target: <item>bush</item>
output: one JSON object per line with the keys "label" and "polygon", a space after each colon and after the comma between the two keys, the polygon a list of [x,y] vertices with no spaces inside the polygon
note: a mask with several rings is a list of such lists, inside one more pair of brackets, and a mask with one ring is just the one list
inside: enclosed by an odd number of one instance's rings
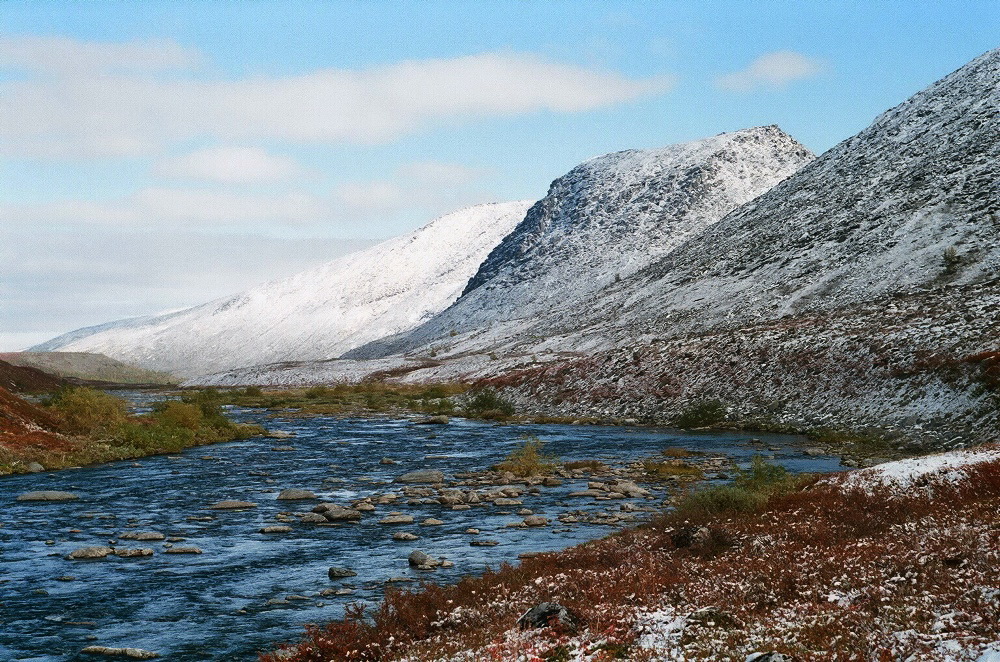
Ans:
{"label": "bush", "polygon": [[193,431],[197,431],[204,425],[204,415],[202,410],[198,405],[172,400],[157,403],[154,409],[154,418],[163,424],[187,429]]}
{"label": "bush", "polygon": [[766,463],[760,456],[755,456],[748,470],[737,470],[737,476],[730,485],[719,485],[697,490],[683,499],[677,507],[678,512],[686,516],[696,518],[710,517],[721,514],[736,514],[760,511],[773,497],[790,493],[799,489],[811,480],[811,476],[790,474],[783,466]]}
{"label": "bush", "polygon": [[304,393],[305,398],[316,399],[327,397],[330,393],[330,389],[322,384],[308,388]]}
{"label": "bush", "polygon": [[62,417],[67,431],[73,434],[89,434],[107,431],[120,425],[127,420],[127,410],[125,401],[102,391],[84,387],[68,387],[58,391],[48,403]]}
{"label": "bush", "polygon": [[515,408],[513,403],[490,389],[484,389],[475,393],[468,401],[464,409],[465,413],[471,417],[487,418],[497,420],[503,420],[515,414]]}
{"label": "bush", "polygon": [[726,409],[723,403],[718,400],[702,400],[693,403],[675,417],[674,423],[677,427],[686,429],[709,426],[720,422],[725,419]]}
{"label": "bush", "polygon": [[546,474],[554,471],[556,458],[541,451],[545,443],[536,437],[526,437],[523,444],[511,452],[504,461],[493,467],[499,471],[509,471],[520,477],[526,477]]}
{"label": "bush", "polygon": [[660,461],[650,458],[643,461],[643,467],[647,475],[652,479],[663,479],[675,476],[682,477],[703,478],[703,473],[700,468],[678,461]]}

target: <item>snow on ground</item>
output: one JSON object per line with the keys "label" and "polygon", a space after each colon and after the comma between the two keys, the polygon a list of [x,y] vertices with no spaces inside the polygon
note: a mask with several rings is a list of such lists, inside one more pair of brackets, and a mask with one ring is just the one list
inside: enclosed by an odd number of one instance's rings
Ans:
{"label": "snow on ground", "polygon": [[1000,460],[1000,447],[980,447],[975,449],[959,450],[889,462],[869,468],[856,471],[834,480],[842,480],[841,484],[845,489],[860,488],[869,490],[881,487],[887,487],[896,490],[902,490],[927,484],[930,479],[941,480],[956,484],[967,476],[966,470],[970,467],[978,464]]}

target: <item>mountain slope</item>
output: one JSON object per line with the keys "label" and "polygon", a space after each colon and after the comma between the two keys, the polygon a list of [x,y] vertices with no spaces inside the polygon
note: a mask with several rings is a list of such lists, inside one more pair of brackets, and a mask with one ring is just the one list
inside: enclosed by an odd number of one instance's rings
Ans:
{"label": "mountain slope", "polygon": [[629,150],[590,159],[553,182],[547,196],[533,206],[518,227],[494,249],[467,286],[461,298],[446,311],[402,337],[376,342],[345,355],[352,358],[369,358],[427,347],[447,340],[447,352],[487,351],[531,337],[549,336],[576,328],[581,308],[599,310],[601,315],[615,315],[601,303],[601,289],[642,269],[741,204],[751,200],[795,172],[813,157],[807,150],[775,126],[753,128],[653,150]]}
{"label": "mountain slope", "polygon": [[32,351],[22,352],[0,353],[0,360],[16,366],[39,370],[65,379],[118,384],[154,384],[163,385],[177,383],[168,374],[147,370],[115,360],[100,354],[73,352],[49,352]]}
{"label": "mountain slope", "polygon": [[250,289],[244,293],[171,314],[102,325],[70,333],[37,346],[32,350],[94,352],[153,369],[188,376],[274,361],[326,359],[366,342],[414,327],[453,302],[490,249],[520,221],[530,202],[512,202],[474,206],[440,217],[420,229],[299,274]]}

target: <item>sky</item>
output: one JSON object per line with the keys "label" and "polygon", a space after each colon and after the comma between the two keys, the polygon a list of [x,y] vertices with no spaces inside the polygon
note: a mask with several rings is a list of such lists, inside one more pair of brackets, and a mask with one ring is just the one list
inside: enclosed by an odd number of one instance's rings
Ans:
{"label": "sky", "polygon": [[566,0],[365,2],[69,1],[0,2],[0,351],[17,350],[82,326],[191,306],[305,269],[423,225],[440,214],[475,203],[543,197],[551,181],[587,158],[617,150],[657,147],[757,125],[776,124],[818,154],[864,128],[880,113],[1000,43],[1000,13],[996,1],[726,2],[715,0],[628,2]]}

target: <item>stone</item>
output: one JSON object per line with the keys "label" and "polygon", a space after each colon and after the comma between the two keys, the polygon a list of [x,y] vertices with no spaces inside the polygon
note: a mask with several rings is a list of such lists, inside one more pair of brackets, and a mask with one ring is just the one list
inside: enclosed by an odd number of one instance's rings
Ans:
{"label": "stone", "polygon": [[169,554],[201,554],[203,553],[201,549],[195,546],[176,546],[165,550],[164,553]]}
{"label": "stone", "polygon": [[477,528],[467,528],[464,532],[464,533],[472,535],[478,535],[481,531]]}
{"label": "stone", "polygon": [[414,517],[410,515],[405,515],[401,513],[392,513],[379,521],[379,524],[385,525],[389,525],[412,524],[414,521]]}
{"label": "stone", "polygon": [[127,558],[146,557],[153,556],[154,550],[150,548],[115,548],[115,555],[122,558]]}
{"label": "stone", "polygon": [[22,494],[17,497],[16,501],[61,502],[75,500],[79,498],[76,494],[62,491],[35,491]]}
{"label": "stone", "polygon": [[290,488],[281,491],[277,496],[277,500],[299,500],[314,499],[318,497],[311,491],[302,489]]}
{"label": "stone", "polygon": [[331,522],[348,521],[356,521],[362,518],[361,512],[357,510],[340,506],[333,504],[328,505],[332,507],[325,508],[321,513],[327,521]]}
{"label": "stone", "polygon": [[295,436],[293,433],[285,431],[279,430],[273,430],[267,432],[265,436],[269,438],[278,439],[286,439],[291,438]]}
{"label": "stone", "polygon": [[499,545],[499,542],[494,540],[474,540],[469,543],[471,547],[472,546],[483,547],[491,546],[495,546]]}
{"label": "stone", "polygon": [[376,510],[376,506],[371,503],[367,502],[358,502],[351,507],[356,510],[362,512],[370,512]]}
{"label": "stone", "polygon": [[542,485],[549,487],[556,487],[560,486],[564,483],[561,479],[554,477],[545,477],[542,481]]}
{"label": "stone", "polygon": [[470,510],[472,506],[468,504],[456,504],[451,507],[451,510],[455,511],[459,511]]}
{"label": "stone", "polygon": [[745,662],[798,662],[798,658],[775,651],[771,651],[767,652],[756,652],[749,654],[746,658]]}
{"label": "stone", "polygon": [[419,539],[419,536],[412,533],[399,531],[392,534],[392,539],[398,541],[411,541]]}
{"label": "stone", "polygon": [[687,622],[707,627],[711,627],[725,629],[736,629],[742,626],[736,618],[714,606],[710,606],[699,609],[687,616]]}
{"label": "stone", "polygon": [[407,484],[418,483],[443,483],[445,479],[444,473],[438,470],[423,469],[425,470],[418,470],[406,473],[394,479],[394,482]]}
{"label": "stone", "polygon": [[447,425],[450,421],[449,417],[445,415],[436,415],[414,421],[415,424],[420,425]]}
{"label": "stone", "polygon": [[523,525],[530,527],[541,527],[549,525],[549,519],[543,516],[539,515],[529,515],[523,519]]}
{"label": "stone", "polygon": [[260,533],[265,534],[278,534],[289,533],[293,530],[290,526],[280,525],[276,525],[272,526],[266,526],[260,529]]}
{"label": "stone", "polygon": [[163,533],[152,531],[145,532],[125,532],[118,536],[120,540],[152,541],[160,541],[165,539],[166,537]]}
{"label": "stone", "polygon": [[208,509],[219,510],[234,510],[241,509],[254,508],[258,505],[252,502],[233,500],[223,500],[208,506]]}
{"label": "stone", "polygon": [[519,628],[523,630],[549,627],[571,633],[577,632],[580,623],[579,618],[568,609],[558,603],[550,602],[542,602],[525,612],[517,621]]}
{"label": "stone", "polygon": [[514,506],[522,505],[523,503],[521,500],[509,498],[498,498],[493,500],[493,504],[500,507],[507,506],[507,507]]}
{"label": "stone", "polygon": [[436,567],[441,564],[438,560],[434,559],[425,553],[419,550],[413,550],[408,557],[408,562],[410,566],[422,569],[430,569]]}
{"label": "stone", "polygon": [[294,451],[297,449],[293,446],[287,445],[277,446],[271,448],[272,451],[277,451],[281,452],[290,451]]}
{"label": "stone", "polygon": [[123,657],[134,659],[145,660],[158,658],[159,654],[154,652],[142,649],[129,647],[119,648],[114,648],[94,645],[85,647],[80,652],[84,654]]}
{"label": "stone", "polygon": [[39,473],[45,471],[45,467],[41,464],[37,462],[31,462],[27,465],[26,472],[29,473]]}
{"label": "stone", "polygon": [[327,518],[322,514],[309,512],[311,513],[305,513],[300,516],[299,521],[302,523],[324,523],[328,522]]}
{"label": "stone", "polygon": [[90,546],[77,549],[70,553],[67,558],[72,560],[93,559],[103,558],[114,553],[114,549],[106,546]]}
{"label": "stone", "polygon": [[380,459],[380,464],[383,465],[394,465],[399,464],[399,462],[391,458],[387,457],[384,457]]}
{"label": "stone", "polygon": [[566,496],[570,497],[596,497],[603,496],[604,493],[600,490],[594,489],[589,489],[585,490],[571,492]]}
{"label": "stone", "polygon": [[434,518],[428,518],[421,522],[421,526],[439,526],[444,524],[444,521]]}
{"label": "stone", "polygon": [[357,576],[357,572],[345,567],[329,567],[328,574],[329,579],[334,580]]}
{"label": "stone", "polygon": [[[810,456],[820,456],[825,454],[824,449],[820,448],[812,447],[814,448],[807,448],[803,451],[805,455]],[[763,653],[760,655],[764,655]]]}

